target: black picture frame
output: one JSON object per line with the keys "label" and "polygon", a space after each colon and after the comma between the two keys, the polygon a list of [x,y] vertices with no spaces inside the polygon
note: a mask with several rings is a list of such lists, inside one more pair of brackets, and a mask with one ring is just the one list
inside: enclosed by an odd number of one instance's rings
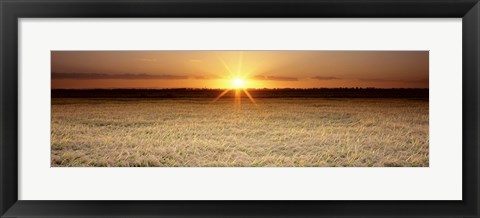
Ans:
{"label": "black picture frame", "polygon": [[[479,98],[480,6],[477,0],[279,0],[146,0],[138,1],[132,0],[102,1],[84,0],[0,0],[1,32],[0,117],[0,217],[336,217],[340,216],[359,217],[379,216],[384,217],[479,217],[479,212]],[[309,17],[356,17],[383,18],[387,17],[430,18],[456,17],[462,19],[463,67],[463,187],[463,200],[459,201],[28,201],[18,200],[18,70],[18,18],[73,18],[194,17],[210,17],[214,18],[241,17],[276,18]]]}

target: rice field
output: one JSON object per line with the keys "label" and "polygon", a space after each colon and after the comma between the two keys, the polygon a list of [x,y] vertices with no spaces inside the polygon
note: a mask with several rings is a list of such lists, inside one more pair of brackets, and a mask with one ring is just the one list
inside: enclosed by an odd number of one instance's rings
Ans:
{"label": "rice field", "polygon": [[52,98],[51,143],[51,167],[58,167],[399,167],[429,167],[428,100],[397,99],[325,98],[269,98],[257,99],[257,106],[243,99],[240,105],[235,105],[232,99],[221,99],[213,104],[210,99],[201,98],[191,99],[149,99],[143,98],[126,99],[112,98],[97,99],[79,98]]}

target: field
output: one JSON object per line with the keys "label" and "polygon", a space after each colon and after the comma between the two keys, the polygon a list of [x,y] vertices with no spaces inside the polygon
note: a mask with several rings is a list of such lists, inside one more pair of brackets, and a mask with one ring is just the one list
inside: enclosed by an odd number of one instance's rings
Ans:
{"label": "field", "polygon": [[127,167],[258,167],[262,166],[277,167],[389,167],[393,166],[414,167],[424,167],[429,165],[428,99],[388,98],[257,98],[257,107],[244,98],[240,107],[236,106],[230,97],[212,103],[210,98],[72,98],[59,97],[52,99],[51,144],[51,166],[56,167],[79,167],[94,166]]}

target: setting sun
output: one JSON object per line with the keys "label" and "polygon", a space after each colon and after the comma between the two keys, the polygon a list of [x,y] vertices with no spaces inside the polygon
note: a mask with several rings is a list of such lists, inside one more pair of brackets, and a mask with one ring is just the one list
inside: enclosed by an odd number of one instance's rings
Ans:
{"label": "setting sun", "polygon": [[234,78],[232,82],[233,83],[233,87],[236,88],[243,88],[245,84],[244,80],[241,78]]}

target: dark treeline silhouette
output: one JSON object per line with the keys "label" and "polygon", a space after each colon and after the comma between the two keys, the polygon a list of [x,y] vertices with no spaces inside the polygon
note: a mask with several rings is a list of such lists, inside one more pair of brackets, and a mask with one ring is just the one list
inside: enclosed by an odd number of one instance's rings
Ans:
{"label": "dark treeline silhouette", "polygon": [[[428,99],[429,95],[429,89],[416,89],[418,88],[406,89],[399,88],[391,89],[363,88],[323,88],[301,89],[295,89],[287,88],[285,89],[248,89],[248,92],[255,98],[403,98]],[[177,89],[80,89],[53,89],[51,93],[53,98],[214,98],[222,93],[225,89],[201,89],[179,88]],[[222,98],[231,98],[235,97],[235,90],[231,90]],[[248,97],[242,92],[242,97]]]}

